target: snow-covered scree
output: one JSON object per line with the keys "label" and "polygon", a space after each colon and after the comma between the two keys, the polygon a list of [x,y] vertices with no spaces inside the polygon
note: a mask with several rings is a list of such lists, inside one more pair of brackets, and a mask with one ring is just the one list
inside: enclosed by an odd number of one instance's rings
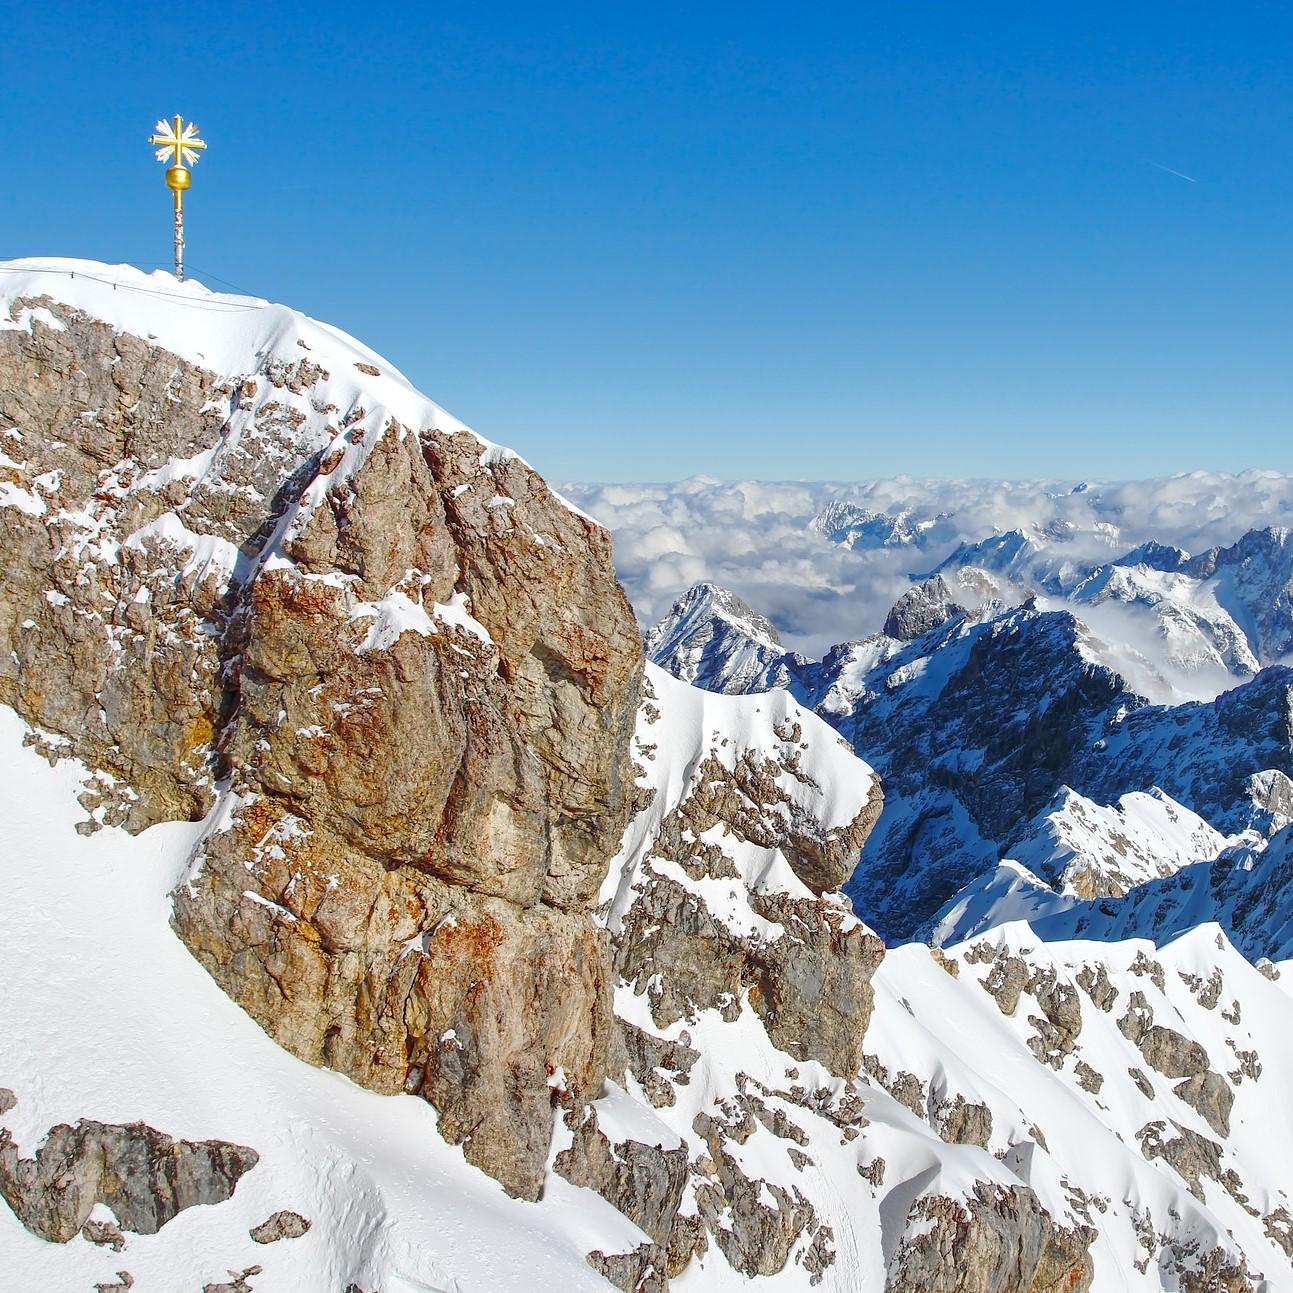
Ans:
{"label": "snow-covered scree", "polygon": [[1045,941],[1023,924],[1005,926],[935,957],[916,944],[889,954],[876,977],[877,1005],[867,1044],[887,1071],[880,1076],[916,1114],[979,1142],[1055,1210],[1064,1203],[1092,1231],[1093,1289],[1281,1289],[1293,1287],[1287,1148],[1293,1122],[1275,1092],[1274,1075],[1293,1062],[1288,1033],[1290,1002],[1283,983],[1272,983],[1233,949],[1216,926],[1200,925],[1164,948],[1136,939],[1115,943]]}

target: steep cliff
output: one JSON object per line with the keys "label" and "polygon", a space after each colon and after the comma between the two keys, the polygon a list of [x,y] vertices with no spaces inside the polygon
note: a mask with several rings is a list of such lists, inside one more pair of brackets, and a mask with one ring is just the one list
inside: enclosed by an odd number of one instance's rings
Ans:
{"label": "steep cliff", "polygon": [[635,622],[612,572],[607,534],[554,495],[524,461],[467,431],[359,345],[286,309],[74,261],[8,277],[9,321],[0,332],[1,541],[8,556],[0,610],[0,699],[16,708],[51,752],[75,754],[96,771],[89,821],[141,828],[169,818],[210,820],[175,902],[175,928],[224,989],[289,1050],[383,1092],[418,1091],[439,1108],[442,1132],[520,1195],[538,1194],[550,1137],[550,1072],[595,1091],[606,1071],[611,1019],[606,941],[588,914],[628,816],[628,751],[641,659]]}

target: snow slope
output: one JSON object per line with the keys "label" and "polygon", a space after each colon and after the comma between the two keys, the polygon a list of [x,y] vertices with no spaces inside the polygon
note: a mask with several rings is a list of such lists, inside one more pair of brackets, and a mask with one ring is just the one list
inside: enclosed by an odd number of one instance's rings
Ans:
{"label": "snow slope", "polygon": [[[1293,1080],[1293,1001],[1205,926],[1159,952],[1147,943],[1042,943],[1025,927],[1011,925],[951,951],[957,978],[916,945],[888,954],[876,978],[876,1009],[867,1035],[868,1073],[849,1081],[775,1047],[748,1003],[703,1011],[662,1030],[628,983],[617,992],[617,1012],[638,1026],[688,1043],[701,1057],[671,1107],[653,1107],[630,1077],[624,1094],[609,1086],[598,1113],[613,1136],[709,1151],[694,1129],[698,1116],[756,1097],[766,1116],[744,1140],[725,1142],[761,1189],[798,1190],[830,1229],[833,1259],[815,1283],[805,1234],[782,1270],[755,1282],[770,1290],[882,1288],[914,1234],[903,1222],[920,1198],[966,1198],[981,1181],[1009,1190],[1025,1183],[1063,1224],[1094,1226],[1095,1291],[1173,1289],[1214,1251],[1264,1274],[1269,1292],[1293,1286],[1293,1265],[1266,1230],[1289,1204],[1284,1166],[1293,1150],[1293,1124],[1277,1092]],[[0,1026],[9,1042],[3,1077],[19,1101],[4,1121],[27,1152],[56,1121],[143,1119],[175,1136],[224,1138],[255,1147],[262,1157],[226,1204],[188,1210],[154,1236],[131,1236],[119,1255],[77,1239],[64,1246],[37,1240],[0,1209],[0,1253],[15,1293],[90,1286],[128,1268],[141,1290],[189,1288],[259,1263],[253,1286],[293,1293],[356,1285],[402,1293],[608,1287],[584,1263],[585,1250],[629,1251],[644,1236],[603,1200],[551,1173],[542,1203],[517,1203],[437,1137],[433,1110],[412,1096],[379,1097],[286,1056],[221,993],[168,929],[168,895],[204,825],[162,825],[134,838],[109,827],[86,839],[72,828],[83,773],[68,759],[51,769],[23,743],[23,725],[7,710],[0,714],[0,810],[7,846],[0,854],[7,902],[0,909]],[[635,823],[607,892],[615,912],[629,899],[664,811],[694,784],[697,745],[722,751],[743,743],[784,755],[786,718],[800,722],[817,791],[793,777],[786,783],[808,803],[819,796],[829,823],[856,810],[863,781],[852,755],[787,697],[724,698],[700,693],[654,673],[658,720],[645,715],[639,736],[657,749],[642,774],[660,800]],[[1217,1142],[1215,1129],[1146,1063],[1117,1025],[1132,990],[1143,992],[1156,1020],[1189,1035],[1237,1073],[1229,1135],[1197,1198],[1173,1165],[1145,1154],[1180,1127]],[[737,863],[741,881],[720,892],[702,881],[693,890],[734,927],[754,928],[748,894],[804,891],[782,859],[729,835],[720,844]],[[1120,997],[1106,1013],[1078,986],[1081,1028],[1068,1051],[1037,1048],[1055,998],[1048,976],[1071,985],[1089,968],[1107,973]],[[714,1245],[672,1284],[683,1291],[751,1288]],[[1000,957],[1022,957],[1037,983],[1008,1014],[984,987]],[[261,1248],[246,1231],[281,1207],[299,1211],[314,1223],[307,1236]],[[967,1102],[988,1112],[966,1121]]]}
{"label": "snow slope", "polygon": [[[1162,942],[1049,940],[1024,924],[1008,923],[936,955],[917,943],[888,952],[875,975],[875,1010],[866,1034],[865,1072],[851,1081],[777,1047],[748,1000],[693,1012],[664,1026],[655,1018],[651,985],[624,978],[616,994],[617,1013],[636,1028],[699,1053],[689,1075],[657,1070],[670,1087],[653,1112],[701,1162],[714,1148],[697,1130],[722,1110],[755,1109],[755,1119],[731,1150],[748,1176],[791,1197],[797,1190],[830,1229],[834,1259],[815,1286],[835,1291],[890,1287],[901,1271],[904,1247],[920,1243],[919,1201],[971,1198],[976,1188],[1031,1189],[1060,1225],[1090,1228],[1095,1292],[1170,1289],[1203,1293],[1246,1268],[1252,1282],[1233,1286],[1273,1291],[1293,1286],[1286,1148],[1293,1148],[1293,1114],[1269,1103],[1293,1068],[1293,998],[1239,954],[1216,926],[1196,921]],[[697,750],[720,751],[729,768],[749,741],[765,755],[786,752],[775,730],[793,716],[807,741],[806,768],[848,815],[869,777],[815,722],[783,694],[708,698],[649,668],[650,695],[639,721],[640,784],[655,796],[634,824],[603,892],[610,929],[621,936],[657,874],[678,882],[725,928],[774,941],[790,935],[760,922],[749,901],[760,893],[804,894],[783,861],[733,835],[713,836],[737,873],[726,886],[688,875],[662,853],[662,824],[696,786]],[[1135,839],[1163,820],[1174,830],[1182,857],[1215,841],[1206,828],[1163,797],[1137,796],[1095,821],[1107,840],[1122,826]],[[722,1291],[750,1285],[713,1246],[673,1287]],[[1211,1076],[1188,1087],[1133,1025],[1147,1021]],[[760,1283],[770,1289],[804,1289],[810,1231],[804,1231],[785,1267]]]}

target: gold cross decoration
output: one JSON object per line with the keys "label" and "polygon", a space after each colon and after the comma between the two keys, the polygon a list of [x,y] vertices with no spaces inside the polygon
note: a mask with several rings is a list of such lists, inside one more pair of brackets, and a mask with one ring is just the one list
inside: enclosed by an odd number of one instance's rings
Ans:
{"label": "gold cross decoration", "polygon": [[198,155],[207,145],[197,136],[198,126],[191,122],[186,125],[180,115],[176,115],[169,127],[163,119],[158,121],[155,128],[157,133],[152,136],[150,142],[157,147],[156,158],[160,161],[171,160],[172,167],[193,166],[199,159]]}
{"label": "gold cross decoration", "polygon": [[149,142],[156,148],[156,160],[170,163],[165,174],[165,183],[172,192],[174,201],[174,256],[176,277],[182,281],[184,275],[184,249],[183,194],[191,186],[191,173],[188,168],[196,164],[201,153],[208,145],[198,137],[198,126],[192,122],[185,124],[182,117],[176,114],[169,125],[163,120],[158,121]]}

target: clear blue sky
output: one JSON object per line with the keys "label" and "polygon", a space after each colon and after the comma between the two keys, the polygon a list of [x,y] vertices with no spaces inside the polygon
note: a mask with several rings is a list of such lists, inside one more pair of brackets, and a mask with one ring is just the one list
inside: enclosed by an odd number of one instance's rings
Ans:
{"label": "clear blue sky", "polygon": [[195,117],[209,143],[189,204],[190,272],[213,274],[341,325],[390,357],[438,401],[557,478],[642,480],[688,476],[842,479],[894,474],[1111,476],[1261,466],[1293,470],[1293,336],[1293,7],[1286,4],[603,4],[187,5],[11,4],[5,16],[3,255],[64,254],[147,263],[169,258],[169,201],[145,138],[159,114]]}

